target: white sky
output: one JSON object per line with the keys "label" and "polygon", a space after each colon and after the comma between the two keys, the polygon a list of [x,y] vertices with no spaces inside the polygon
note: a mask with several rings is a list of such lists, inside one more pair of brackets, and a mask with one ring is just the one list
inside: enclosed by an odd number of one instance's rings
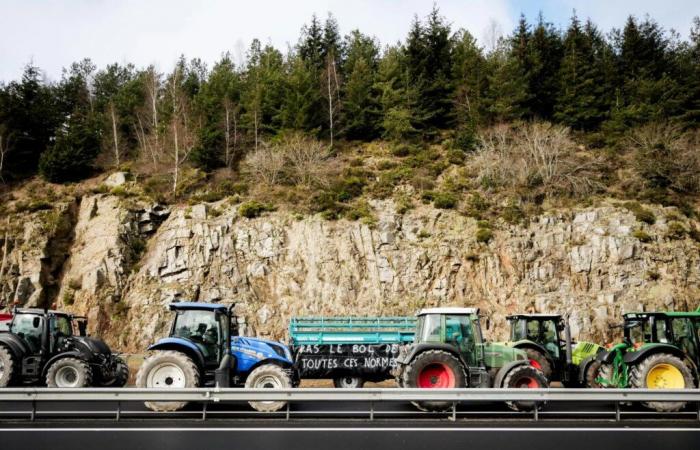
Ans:
{"label": "white sky", "polygon": [[[384,45],[404,38],[414,15],[425,16],[432,8],[433,0],[259,0],[251,1],[229,0],[0,0],[0,80],[6,81],[18,78],[25,63],[32,61],[44,70],[50,79],[60,79],[61,68],[88,56],[100,67],[113,62],[131,62],[140,67],[153,63],[162,70],[168,70],[181,53],[189,57],[200,57],[211,65],[224,51],[230,51],[237,60],[243,55],[251,40],[256,37],[264,43],[271,42],[281,50],[296,43],[301,26],[309,21],[314,11],[322,20],[331,11],[338,21],[343,35],[355,28],[377,37]],[[506,33],[512,30],[521,11],[532,19],[542,9],[546,18],[558,25],[565,25],[574,7],[582,17],[590,16],[604,30],[623,24],[626,16],[631,13],[641,16],[648,12],[665,27],[675,27],[686,37],[693,17],[700,14],[700,0],[625,0],[547,0],[543,1],[487,0],[436,0],[436,4],[456,29],[463,26],[478,38],[483,37],[489,22],[495,19]]]}

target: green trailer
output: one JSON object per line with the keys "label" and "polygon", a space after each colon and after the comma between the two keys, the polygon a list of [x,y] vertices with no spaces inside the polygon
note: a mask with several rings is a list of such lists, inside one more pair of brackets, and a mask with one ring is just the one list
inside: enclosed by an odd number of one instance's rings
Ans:
{"label": "green trailer", "polygon": [[396,366],[396,360],[401,346],[412,343],[414,338],[416,323],[415,317],[301,317],[292,319],[289,325],[290,343],[294,357],[295,368],[301,379],[333,379],[336,387],[362,387],[366,381],[381,381],[392,378],[391,372]]}

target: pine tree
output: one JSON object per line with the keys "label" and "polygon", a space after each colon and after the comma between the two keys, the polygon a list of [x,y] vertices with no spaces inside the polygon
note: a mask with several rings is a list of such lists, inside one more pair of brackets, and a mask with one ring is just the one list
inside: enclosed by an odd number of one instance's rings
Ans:
{"label": "pine tree", "polygon": [[378,47],[373,39],[363,35],[355,29],[346,39],[347,57],[344,67],[347,74],[347,80],[343,87],[342,131],[345,136],[350,139],[370,140],[377,137],[379,129],[379,110],[378,95],[376,90]]}
{"label": "pine tree", "polygon": [[528,113],[524,106],[529,98],[527,82],[524,69],[521,65],[519,59],[514,56],[505,42],[501,42],[498,48],[490,54],[487,60],[489,71],[485,102],[490,121],[495,122],[502,122],[521,119]]}
{"label": "pine tree", "polygon": [[411,82],[407,67],[406,58],[403,49],[389,46],[379,64],[376,88],[379,93],[379,102],[380,106],[382,135],[387,138],[397,140],[409,138],[415,135],[417,130],[416,123],[416,88]]}
{"label": "pine tree", "polygon": [[559,33],[551,23],[545,22],[541,12],[536,26],[527,40],[526,75],[530,97],[526,105],[531,115],[543,119],[551,119],[554,111],[554,106],[559,86],[559,67],[562,56],[562,41]]}

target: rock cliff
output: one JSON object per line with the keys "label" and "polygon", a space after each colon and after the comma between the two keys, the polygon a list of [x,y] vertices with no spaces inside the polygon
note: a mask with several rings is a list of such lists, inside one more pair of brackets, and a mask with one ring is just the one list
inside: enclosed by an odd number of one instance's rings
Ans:
{"label": "rock cliff", "polygon": [[329,222],[317,216],[300,218],[279,211],[254,219],[239,217],[236,206],[223,202],[164,208],[105,194],[84,196],[80,202],[54,205],[50,227],[38,212],[25,215],[0,235],[0,298],[7,304],[15,299],[24,304],[58,303],[59,307],[89,316],[91,332],[105,336],[110,344],[123,351],[139,352],[156,337],[166,332],[170,316],[165,306],[174,299],[235,303],[245,332],[284,339],[289,318],[296,315],[408,315],[427,305],[465,305],[482,307],[488,337],[501,340],[506,334],[505,315],[518,311],[571,313],[573,335],[581,339],[606,340],[614,338],[608,326],[618,322],[621,312],[635,310],[698,308],[700,291],[700,246],[687,235],[671,232],[670,221],[690,229],[697,226],[670,209],[650,207],[657,219],[653,225],[639,222],[632,213],[612,202],[589,208],[554,212],[535,217],[521,225],[495,224],[493,238],[487,243],[476,242],[477,222],[458,213],[421,206],[400,215],[391,201],[371,202],[377,221],[371,225],[343,220]]}

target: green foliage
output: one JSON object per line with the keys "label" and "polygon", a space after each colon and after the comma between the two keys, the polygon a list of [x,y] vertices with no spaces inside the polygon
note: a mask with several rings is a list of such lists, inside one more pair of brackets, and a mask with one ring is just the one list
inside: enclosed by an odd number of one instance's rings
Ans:
{"label": "green foliage", "polygon": [[641,242],[644,243],[648,243],[652,241],[653,240],[652,238],[648,233],[641,229],[637,229],[632,232],[632,236],[637,239]]}
{"label": "green foliage", "polygon": [[688,232],[687,228],[680,222],[673,221],[668,224],[668,229],[666,235],[666,237],[673,240],[682,239],[685,237]]}
{"label": "green foliage", "polygon": [[36,200],[29,202],[16,202],[14,206],[14,210],[18,213],[25,212],[31,212],[29,213],[45,210],[53,210],[53,205],[47,201],[41,200]]}
{"label": "green foliage", "polygon": [[100,150],[100,138],[99,125],[93,117],[87,117],[77,113],[68,122],[67,129],[58,135],[54,144],[45,152],[41,156],[39,163],[39,171],[46,180],[53,182],[60,182],[80,180],[90,174],[93,163]]}
{"label": "green foliage", "polygon": [[650,210],[642,206],[637,202],[627,202],[622,205],[636,216],[635,217],[638,221],[646,223],[652,225],[656,222],[656,217],[654,213]]}
{"label": "green foliage", "polygon": [[438,192],[434,194],[433,200],[433,204],[435,208],[442,209],[452,209],[456,207],[458,202],[457,198],[453,194],[446,192]]}
{"label": "green foliage", "polygon": [[270,204],[265,203],[261,203],[257,201],[248,201],[240,205],[238,211],[239,215],[250,219],[258,217],[265,212],[270,212],[275,210],[274,206]]}
{"label": "green foliage", "polygon": [[478,228],[475,235],[477,243],[486,243],[490,242],[493,237],[493,233],[491,229],[489,228]]}

